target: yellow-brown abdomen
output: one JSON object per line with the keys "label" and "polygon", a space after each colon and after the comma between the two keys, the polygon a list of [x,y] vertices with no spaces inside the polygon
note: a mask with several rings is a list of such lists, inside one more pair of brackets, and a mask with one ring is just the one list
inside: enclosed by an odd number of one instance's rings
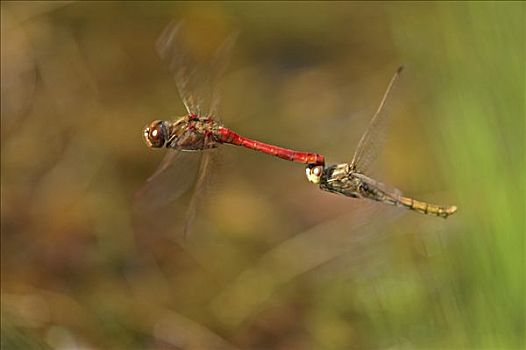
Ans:
{"label": "yellow-brown abdomen", "polygon": [[410,198],[401,196],[399,199],[399,203],[403,206],[407,207],[408,209],[413,210],[419,212],[423,214],[439,216],[445,218],[455,213],[459,209],[455,206],[443,206],[420,201]]}

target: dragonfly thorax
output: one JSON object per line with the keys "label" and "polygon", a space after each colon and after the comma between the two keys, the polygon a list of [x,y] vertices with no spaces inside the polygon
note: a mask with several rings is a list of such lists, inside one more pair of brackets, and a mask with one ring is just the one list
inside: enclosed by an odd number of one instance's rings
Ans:
{"label": "dragonfly thorax", "polygon": [[362,175],[351,170],[351,166],[345,162],[327,167],[324,171],[320,179],[320,188],[326,191],[342,194],[351,197],[358,198],[362,197],[359,190],[363,182],[361,178]]}

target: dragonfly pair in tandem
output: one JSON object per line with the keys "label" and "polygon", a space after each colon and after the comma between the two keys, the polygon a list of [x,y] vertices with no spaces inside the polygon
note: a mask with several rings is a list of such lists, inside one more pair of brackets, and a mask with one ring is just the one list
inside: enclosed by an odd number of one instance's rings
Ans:
{"label": "dragonfly pair in tandem", "polygon": [[[386,114],[384,106],[391,90],[403,68],[399,68],[391,80],[378,108],[361,139],[351,162],[325,166],[325,156],[316,153],[296,151],[272,145],[242,136],[222,125],[216,117],[219,95],[215,87],[227,65],[230,51],[235,40],[235,36],[231,36],[215,53],[211,61],[204,65],[195,63],[184,47],[180,38],[181,25],[172,23],[164,31],[158,39],[156,47],[159,55],[168,66],[174,77],[178,91],[188,114],[172,121],[158,120],[152,122],[143,129],[144,139],[148,146],[154,148],[170,148],[169,153],[156,172],[149,180],[150,183],[161,173],[171,166],[178,159],[177,154],[190,151],[206,151],[217,147],[222,144],[230,144],[258,151],[287,160],[305,164],[307,178],[310,182],[318,185],[322,190],[355,198],[372,200],[406,208],[417,212],[446,218],[457,210],[457,206],[446,206],[431,204],[403,196],[400,191],[389,187],[367,176],[366,172],[370,163],[374,160],[381,146],[381,136],[386,124]],[[210,153],[203,158],[199,173],[196,178],[195,192],[199,193],[199,187],[203,185]],[[195,193],[190,206],[195,205]]]}

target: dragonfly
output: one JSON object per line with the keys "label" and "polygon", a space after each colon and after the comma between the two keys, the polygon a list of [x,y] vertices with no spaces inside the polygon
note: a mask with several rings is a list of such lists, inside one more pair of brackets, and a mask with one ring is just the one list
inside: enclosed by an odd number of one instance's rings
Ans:
{"label": "dragonfly", "polygon": [[388,186],[366,175],[367,169],[380,150],[387,119],[387,114],[384,107],[391,91],[403,69],[402,65],[392,77],[380,103],[367,128],[359,142],[351,162],[337,164],[326,167],[322,165],[310,164],[306,166],[306,176],[311,183],[318,184],[322,190],[354,198],[371,200],[402,207],[424,214],[446,218],[456,212],[458,208],[454,205],[439,205],[417,200],[410,197],[403,196],[400,190]]}
{"label": "dragonfly", "polygon": [[[181,56],[184,55],[177,46],[177,35],[180,25],[172,25],[168,26],[160,37],[157,46],[159,54],[163,59],[169,61],[169,67],[175,77],[180,96],[186,108],[187,114],[172,121],[156,120],[148,124],[143,131],[144,140],[150,148],[160,148],[164,147],[180,151],[194,151],[212,149],[221,144],[229,144],[239,146],[258,151],[290,161],[306,164],[324,165],[324,156],[316,153],[297,151],[269,144],[242,136],[224,126],[214,116],[216,101],[212,101],[208,111],[203,112],[204,100],[197,91],[192,91],[193,85],[190,68],[185,66]],[[228,39],[216,55],[219,62],[231,45],[234,37]],[[223,70],[220,66],[219,71]]]}
{"label": "dragonfly", "polygon": [[[185,114],[172,120],[155,120],[147,124],[143,129],[143,138],[149,148],[169,148],[168,152],[155,173],[148,179],[146,184],[139,192],[139,197],[148,194],[152,198],[165,196],[160,202],[170,202],[177,198],[194,182],[194,190],[188,210],[187,221],[191,221],[196,204],[206,184],[215,149],[220,145],[227,144],[244,147],[286,160],[304,164],[325,165],[324,155],[310,152],[302,152],[273,145],[242,136],[222,124],[217,116],[220,96],[217,86],[226,69],[237,34],[231,34],[215,52],[210,60],[201,63],[192,53],[182,33],[183,22],[171,22],[160,35],[156,43],[156,49],[160,58],[167,66],[174,79],[181,100],[186,110]],[[160,182],[175,182],[175,187],[168,190]],[[192,173],[190,163],[199,163],[197,173]],[[161,207],[164,203],[158,203]]]}

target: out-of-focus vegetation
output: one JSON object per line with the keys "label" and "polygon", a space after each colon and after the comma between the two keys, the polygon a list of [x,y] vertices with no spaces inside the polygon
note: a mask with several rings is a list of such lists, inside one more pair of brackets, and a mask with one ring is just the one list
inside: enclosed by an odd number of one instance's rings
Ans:
{"label": "out-of-focus vegetation", "polygon": [[[2,348],[185,349],[397,349],[524,348],[524,237],[525,5],[518,3],[188,3],[2,2],[1,246],[2,262]],[[323,193],[304,179],[304,167],[231,146],[221,146],[222,161],[196,216],[191,234],[185,243],[180,239],[181,217],[188,195],[168,210],[146,212],[147,203],[136,204],[135,193],[154,170],[165,152],[148,150],[141,139],[141,129],[148,121],[184,114],[174,83],[153,49],[156,37],[170,20],[184,19],[195,31],[197,47],[216,47],[230,31],[241,33],[223,83],[222,122],[242,134],[280,145],[324,153],[330,162],[350,161],[354,148],[398,64],[406,67],[392,106],[392,124],[374,176],[420,199],[459,206],[458,214],[444,220]]]}

